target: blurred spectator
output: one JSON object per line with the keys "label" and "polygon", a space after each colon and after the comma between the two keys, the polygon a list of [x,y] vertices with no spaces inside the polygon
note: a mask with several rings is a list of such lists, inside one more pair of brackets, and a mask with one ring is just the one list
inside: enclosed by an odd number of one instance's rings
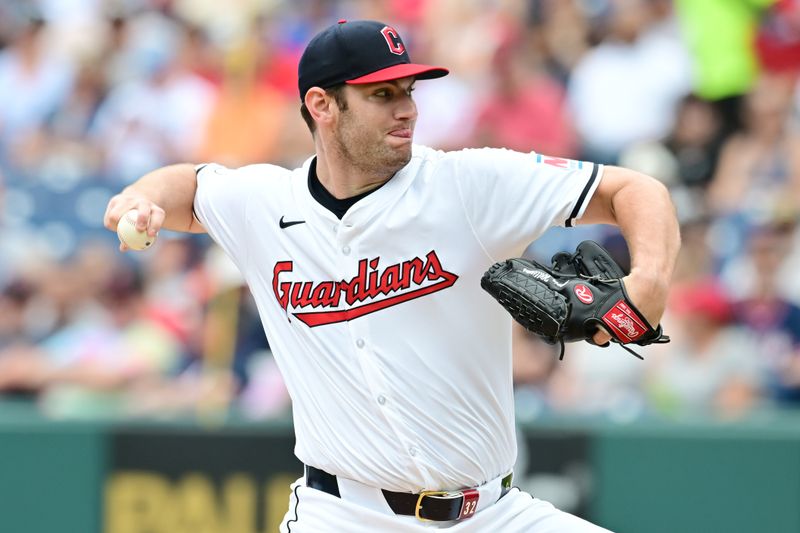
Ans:
{"label": "blurred spectator", "polygon": [[103,48],[106,36],[104,31],[103,12],[110,4],[119,2],[107,2],[100,0],[28,0],[27,4],[36,4],[40,10],[42,18],[47,21],[48,29],[48,40],[55,45],[53,51],[68,60],[88,61],[96,55],[97,51]]}
{"label": "blurred spectator", "polygon": [[[554,411],[590,415],[604,415],[619,421],[629,421],[642,415],[645,410],[643,387],[645,365],[633,359],[632,355],[615,343],[604,349],[584,342],[567,345],[564,359],[557,367],[549,386],[549,401]],[[646,356],[652,356],[651,348],[633,348]]]}
{"label": "blurred spectator", "polygon": [[14,345],[29,342],[29,337],[25,322],[25,309],[30,300],[34,290],[25,280],[14,280],[7,284],[0,293],[0,350]]}
{"label": "blurred spectator", "polygon": [[743,213],[747,219],[762,219],[774,213],[796,214],[800,209],[800,133],[788,129],[795,81],[785,76],[764,75],[746,98],[744,127],[742,131],[730,137],[723,147],[718,165],[709,190],[709,205],[720,214]]}
{"label": "blurred spectator", "polygon": [[14,154],[16,143],[34,133],[63,102],[71,87],[73,76],[72,65],[55,57],[46,44],[45,37],[46,23],[40,18],[32,18],[27,20],[23,27],[18,28],[9,47],[0,52],[0,92],[6,99],[0,107],[0,160],[7,159]]}
{"label": "blurred spectator", "polygon": [[677,35],[669,29],[669,20],[658,20],[650,3],[645,0],[611,0],[606,15],[607,34],[599,45],[587,52],[575,67],[569,82],[569,98],[577,129],[584,142],[584,159],[605,163],[616,163],[621,151],[631,143],[664,138],[672,128],[675,111],[681,98],[690,91],[691,81],[687,54]]}
{"label": "blurred spectator", "polygon": [[[284,128],[288,112],[298,113],[295,109],[288,110],[287,100],[280,91],[260,82],[258,74],[260,56],[257,42],[250,41],[233,48],[227,54],[222,82],[211,106],[209,116],[195,160],[200,161],[213,161],[232,167],[277,160],[282,156],[278,151],[279,137]],[[263,67],[269,70],[269,65]]]}
{"label": "blurred spectator", "polygon": [[777,0],[762,21],[756,41],[756,47],[761,65],[767,72],[800,74],[800,0]]}
{"label": "blurred spectator", "polygon": [[664,350],[650,349],[647,390],[654,409],[663,414],[683,417],[717,415],[728,416],[744,414],[757,400],[759,389],[759,379],[755,340],[744,330],[733,325],[731,304],[724,291],[716,281],[708,279],[674,287],[670,309],[673,319],[666,327],[673,342]]}
{"label": "blurred spectator", "polygon": [[253,299],[248,289],[243,286],[240,299],[238,328],[233,367],[240,393],[239,406],[245,416],[252,419],[263,419],[286,414],[290,406],[290,397],[271,351]]}
{"label": "blurred spectator", "polygon": [[776,0],[675,0],[675,8],[685,41],[692,55],[695,75],[694,92],[704,99],[714,102],[723,119],[723,137],[740,128],[741,97],[747,93],[755,82],[758,72],[753,39],[757,26],[765,8],[773,4]]}
{"label": "blurred spectator", "polygon": [[800,405],[800,307],[789,300],[789,287],[780,281],[779,274],[788,254],[794,225],[786,223],[769,223],[754,229],[749,239],[748,246],[749,271],[740,273],[730,285],[747,291],[740,295],[735,310],[736,319],[744,325],[756,341],[757,355],[764,370],[767,397],[780,404],[791,405]]}
{"label": "blurred spectator", "polygon": [[711,244],[710,227],[710,220],[706,217],[701,216],[684,220],[681,225],[681,248],[673,275],[673,284],[679,286],[699,281],[713,276],[716,271],[715,256]]}
{"label": "blurred spectator", "polygon": [[760,294],[780,293],[781,298],[800,306],[800,282],[796,281],[796,266],[792,260],[791,254],[796,236],[796,223],[794,219],[775,216],[750,227],[746,236],[744,253],[725,264],[720,274],[722,280],[735,300],[743,300],[756,297]]}
{"label": "blurred spectator", "polygon": [[715,109],[707,102],[693,95],[688,95],[682,100],[677,112],[677,120],[673,130],[664,143],[677,162],[677,178],[683,185],[704,192],[712,178],[720,149],[721,121]]}
{"label": "blurred spectator", "polygon": [[236,0],[230,3],[222,3],[212,0],[174,0],[172,3],[177,14],[190,23],[214,28],[218,38],[223,39],[228,36],[246,34],[252,21],[258,14],[266,9],[273,9],[279,2],[275,0]]}
{"label": "blurred spectator", "polygon": [[525,43],[512,41],[498,51],[492,65],[492,90],[478,107],[474,146],[504,147],[524,152],[534,151],[559,157],[573,157],[577,152],[577,140],[566,109],[566,96],[564,88],[543,71],[542,67],[537,65],[541,61]]}
{"label": "blurred spectator", "polygon": [[231,374],[232,391],[239,393],[241,402],[239,406],[244,414],[251,418],[262,418],[284,414],[289,404],[289,397],[271,354],[264,330],[253,299],[237,267],[218,247],[211,247],[204,258],[204,277],[207,308],[198,359],[192,361],[192,372],[200,371]]}
{"label": "blurred spectator", "polygon": [[126,184],[155,167],[182,160],[194,152],[200,143],[202,127],[206,120],[213,93],[210,83],[188,69],[179,50],[188,38],[186,27],[155,12],[140,15],[129,23],[134,34],[131,39],[137,46],[134,56],[143,72],[144,78],[113,87],[105,101],[101,105],[92,135],[104,152],[105,171],[116,184]]}
{"label": "blurred spectator", "polygon": [[590,42],[592,27],[585,12],[586,4],[575,0],[535,0],[530,3],[530,19],[531,23],[530,36],[538,41],[544,53],[544,63],[547,69],[562,85],[566,85],[573,70],[580,60],[590,47]]}
{"label": "blurred spectator", "polygon": [[513,376],[516,412],[518,418],[529,421],[536,418],[549,409],[548,400],[551,376],[558,366],[558,347],[547,344],[535,335],[527,331],[517,323],[512,323],[512,342]]}
{"label": "blurred spectator", "polygon": [[168,326],[175,336],[183,343],[188,354],[197,355],[202,352],[201,340],[204,323],[205,306],[208,300],[207,277],[201,263],[203,250],[199,249],[196,240],[189,238],[175,238],[170,235],[162,235],[158,242],[159,246],[157,254],[148,255],[141,263],[141,270],[146,280],[145,295],[154,315],[164,324]]}
{"label": "blurred spectator", "polygon": [[485,2],[481,0],[440,0],[427,2],[422,29],[424,35],[431,41],[427,44],[428,52],[426,59],[435,65],[440,64],[456,72],[470,84],[482,84],[486,83],[492,61],[500,47],[512,37],[525,19],[524,14],[525,5],[521,2]]}
{"label": "blurred spectator", "polygon": [[26,316],[29,334],[34,341],[47,337],[72,323],[82,321],[94,314],[96,303],[94,296],[107,278],[90,279],[69,263],[39,258],[20,275],[33,286],[35,291],[26,309]]}
{"label": "blurred spectator", "polygon": [[680,102],[676,112],[676,119],[673,129],[663,141],[654,144],[663,147],[671,161],[665,163],[648,166],[637,163],[641,157],[647,157],[652,145],[647,144],[632,146],[623,157],[624,161],[631,163],[640,170],[644,171],[644,166],[653,171],[653,175],[668,185],[687,187],[700,194],[705,194],[705,189],[712,178],[720,148],[720,120],[714,107],[708,102],[693,95],[687,95]]}
{"label": "blurred spectator", "polygon": [[110,14],[106,23],[105,44],[97,55],[97,62],[103,70],[105,80],[107,87],[115,87],[134,80],[141,75],[141,61],[138,57],[136,48],[132,43],[136,36],[129,19],[130,15],[121,12]]}
{"label": "blurred spectator", "polygon": [[66,181],[67,175],[72,175],[71,181],[76,182],[96,176],[100,168],[99,153],[96,147],[86,141],[105,90],[100,74],[93,65],[85,64],[79,67],[74,84],[65,97],[63,103],[49,114],[39,128],[20,140],[16,145],[13,158],[17,170],[28,176],[37,176],[47,173],[58,173],[61,177],[60,181]]}
{"label": "blurred spectator", "polygon": [[150,314],[144,299],[142,282],[135,270],[117,270],[102,294],[97,312],[82,316],[64,325],[38,345],[14,345],[0,352],[0,392],[27,391],[38,394],[47,402],[48,395],[57,395],[59,402],[49,405],[61,415],[83,416],[97,411],[106,412],[120,407],[113,402],[134,382],[166,375],[176,368],[182,353],[181,345],[169,329]]}

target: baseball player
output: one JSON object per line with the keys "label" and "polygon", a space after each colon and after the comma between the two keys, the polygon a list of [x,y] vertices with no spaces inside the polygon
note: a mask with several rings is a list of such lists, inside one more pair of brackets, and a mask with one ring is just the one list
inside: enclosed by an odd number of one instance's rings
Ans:
{"label": "baseball player", "polygon": [[[445,68],[412,63],[400,34],[390,25],[373,21],[340,21],[312,38],[299,63],[300,110],[312,132],[316,154],[294,171],[268,164],[231,169],[215,164],[169,166],[151,172],[110,200],[104,222],[110,230],[130,208],[139,210],[138,227],[154,234],[160,229],[209,233],[239,267],[251,289],[276,358],[292,398],[297,457],[306,465],[304,474],[294,485],[281,532],[411,532],[442,528],[455,532],[588,532],[604,530],[511,486],[516,456],[511,359],[511,322],[507,313],[479,288],[481,275],[495,260],[516,256],[550,226],[613,222],[620,227],[630,247],[633,267],[624,281],[631,299],[653,325],[660,321],[679,242],[677,224],[667,190],[652,178],[624,169],[501,149],[480,149],[446,152],[412,144],[417,111],[411,94],[416,82],[447,75]],[[604,344],[610,336],[599,330],[593,341]]]}

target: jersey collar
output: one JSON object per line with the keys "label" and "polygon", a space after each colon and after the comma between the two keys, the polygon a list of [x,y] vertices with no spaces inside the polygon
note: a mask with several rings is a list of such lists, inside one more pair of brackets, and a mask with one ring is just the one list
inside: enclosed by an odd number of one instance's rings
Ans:
{"label": "jersey collar", "polygon": [[[346,211],[340,222],[355,226],[363,226],[387,209],[402,196],[409,187],[418,173],[423,159],[421,148],[415,145],[413,149],[411,161],[394,175],[388,182],[361,198]],[[338,224],[340,220],[327,208],[318,202],[311,194],[309,190],[309,173],[316,156],[311,156],[304,163],[301,168],[297,169],[293,178],[293,187],[295,195],[307,220],[312,220],[316,223],[328,225]]]}

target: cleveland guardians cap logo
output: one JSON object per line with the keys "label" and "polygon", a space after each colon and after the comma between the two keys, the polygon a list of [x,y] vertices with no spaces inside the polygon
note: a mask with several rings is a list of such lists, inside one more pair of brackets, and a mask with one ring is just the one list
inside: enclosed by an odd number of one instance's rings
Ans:
{"label": "cleveland guardians cap logo", "polygon": [[308,90],[315,86],[325,89],[344,83],[353,84],[362,84],[389,81],[412,76],[419,80],[439,78],[447,74],[448,70],[441,67],[412,63],[409,57],[407,49],[396,28],[383,22],[366,20],[354,21],[340,20],[319,33],[311,40],[303,53],[298,66],[298,89],[302,101]]}
{"label": "cleveland guardians cap logo", "polygon": [[381,33],[389,46],[390,51],[394,54],[401,55],[405,52],[405,47],[399,35],[395,29],[390,26],[384,26],[381,31]]}

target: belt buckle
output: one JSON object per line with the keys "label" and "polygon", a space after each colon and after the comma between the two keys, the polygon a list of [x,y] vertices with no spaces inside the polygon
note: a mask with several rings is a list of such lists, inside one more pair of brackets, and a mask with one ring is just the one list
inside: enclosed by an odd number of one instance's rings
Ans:
{"label": "belt buckle", "polygon": [[422,501],[425,497],[430,496],[434,497],[449,496],[453,495],[458,496],[462,494],[459,492],[437,491],[420,491],[416,504],[415,509],[415,517],[419,520],[423,522],[432,522],[435,520],[428,519],[421,516],[420,513],[422,505]]}

